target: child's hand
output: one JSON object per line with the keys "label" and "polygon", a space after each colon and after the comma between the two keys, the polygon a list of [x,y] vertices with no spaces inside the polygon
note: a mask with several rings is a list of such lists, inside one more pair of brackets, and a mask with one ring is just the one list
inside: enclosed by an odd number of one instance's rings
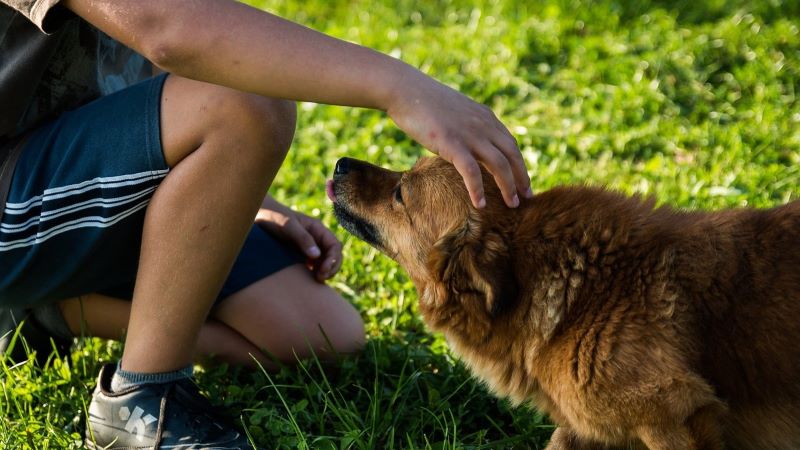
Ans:
{"label": "child's hand", "polygon": [[334,276],[341,267],[342,259],[342,245],[332,232],[319,221],[304,214],[292,210],[271,198],[267,197],[257,215],[255,222],[270,233],[280,238],[293,243],[308,257],[310,267],[317,281],[322,282]]}
{"label": "child's hand", "polygon": [[420,73],[400,81],[404,88],[398,89],[387,111],[397,125],[425,147],[453,164],[463,178],[474,206],[480,208],[486,205],[478,161],[482,162],[494,177],[508,206],[515,207],[519,205],[519,195],[531,198],[530,180],[523,160],[514,138],[488,107],[479,104],[450,88]]}

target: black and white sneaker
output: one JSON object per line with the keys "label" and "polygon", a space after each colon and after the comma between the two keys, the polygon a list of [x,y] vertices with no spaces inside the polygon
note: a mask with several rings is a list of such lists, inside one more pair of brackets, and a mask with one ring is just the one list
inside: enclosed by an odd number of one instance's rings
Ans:
{"label": "black and white sneaker", "polygon": [[162,384],[151,384],[111,393],[111,380],[117,365],[109,363],[101,370],[89,409],[89,415],[85,443],[91,450],[160,449],[251,450],[255,448],[247,438],[215,413],[214,408],[199,392],[190,378]]}

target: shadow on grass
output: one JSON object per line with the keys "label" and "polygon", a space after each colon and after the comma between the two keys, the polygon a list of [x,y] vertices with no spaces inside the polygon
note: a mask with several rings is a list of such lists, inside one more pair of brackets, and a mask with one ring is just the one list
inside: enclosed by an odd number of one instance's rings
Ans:
{"label": "shadow on grass", "polygon": [[372,339],[362,354],[345,358],[335,365],[321,363],[314,359],[272,374],[217,366],[197,375],[198,380],[212,399],[225,398],[225,403],[243,411],[242,419],[255,441],[276,448],[354,448],[359,449],[428,448],[443,449],[460,448],[491,449],[512,448],[543,448],[553,429],[541,415],[527,408],[511,408],[506,401],[497,400],[470,376],[462,364],[454,362],[448,353],[431,350],[430,337],[422,334]]}
{"label": "shadow on grass", "polygon": [[[489,394],[446,350],[441,341],[426,333],[411,331],[371,339],[362,353],[341,358],[334,363],[324,363],[315,358],[273,373],[223,365],[209,365],[196,372],[198,384],[212,402],[240,415],[237,419],[256,443],[266,448],[363,449],[423,448],[444,449],[462,449],[541,448],[548,441],[552,429],[543,416],[528,408],[515,408]],[[121,355],[121,343],[92,338],[77,339],[72,346],[28,342],[23,335],[17,333],[8,351],[0,354],[2,397],[0,405],[0,442],[4,448],[65,449],[82,447],[86,410],[98,371],[104,363],[117,360]]]}

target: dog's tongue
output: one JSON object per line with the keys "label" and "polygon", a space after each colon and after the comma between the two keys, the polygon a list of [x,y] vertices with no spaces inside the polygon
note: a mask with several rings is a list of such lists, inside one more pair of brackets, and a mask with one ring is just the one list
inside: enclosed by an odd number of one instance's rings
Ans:
{"label": "dog's tongue", "polygon": [[336,197],[333,186],[333,180],[329,179],[326,183],[326,192],[328,197],[332,202],[336,202]]}

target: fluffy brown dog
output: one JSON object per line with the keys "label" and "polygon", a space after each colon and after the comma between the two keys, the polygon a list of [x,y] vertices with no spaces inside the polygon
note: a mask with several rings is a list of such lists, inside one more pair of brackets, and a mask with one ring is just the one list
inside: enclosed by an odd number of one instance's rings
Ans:
{"label": "fluffy brown dog", "polygon": [[542,193],[513,210],[505,207],[493,181],[484,174],[488,206],[482,210],[473,209],[461,179],[451,165],[438,158],[421,159],[409,172],[393,172],[347,158],[340,160],[328,190],[341,225],[399,262],[408,272],[420,294],[420,309],[429,327],[444,333],[453,349],[494,392],[519,404],[529,402],[547,413],[558,425],[548,449],[602,449],[632,446],[653,449],[800,449],[800,201],[769,210],[740,209],[713,213],[683,212],[599,189],[583,187],[558,188]]}

